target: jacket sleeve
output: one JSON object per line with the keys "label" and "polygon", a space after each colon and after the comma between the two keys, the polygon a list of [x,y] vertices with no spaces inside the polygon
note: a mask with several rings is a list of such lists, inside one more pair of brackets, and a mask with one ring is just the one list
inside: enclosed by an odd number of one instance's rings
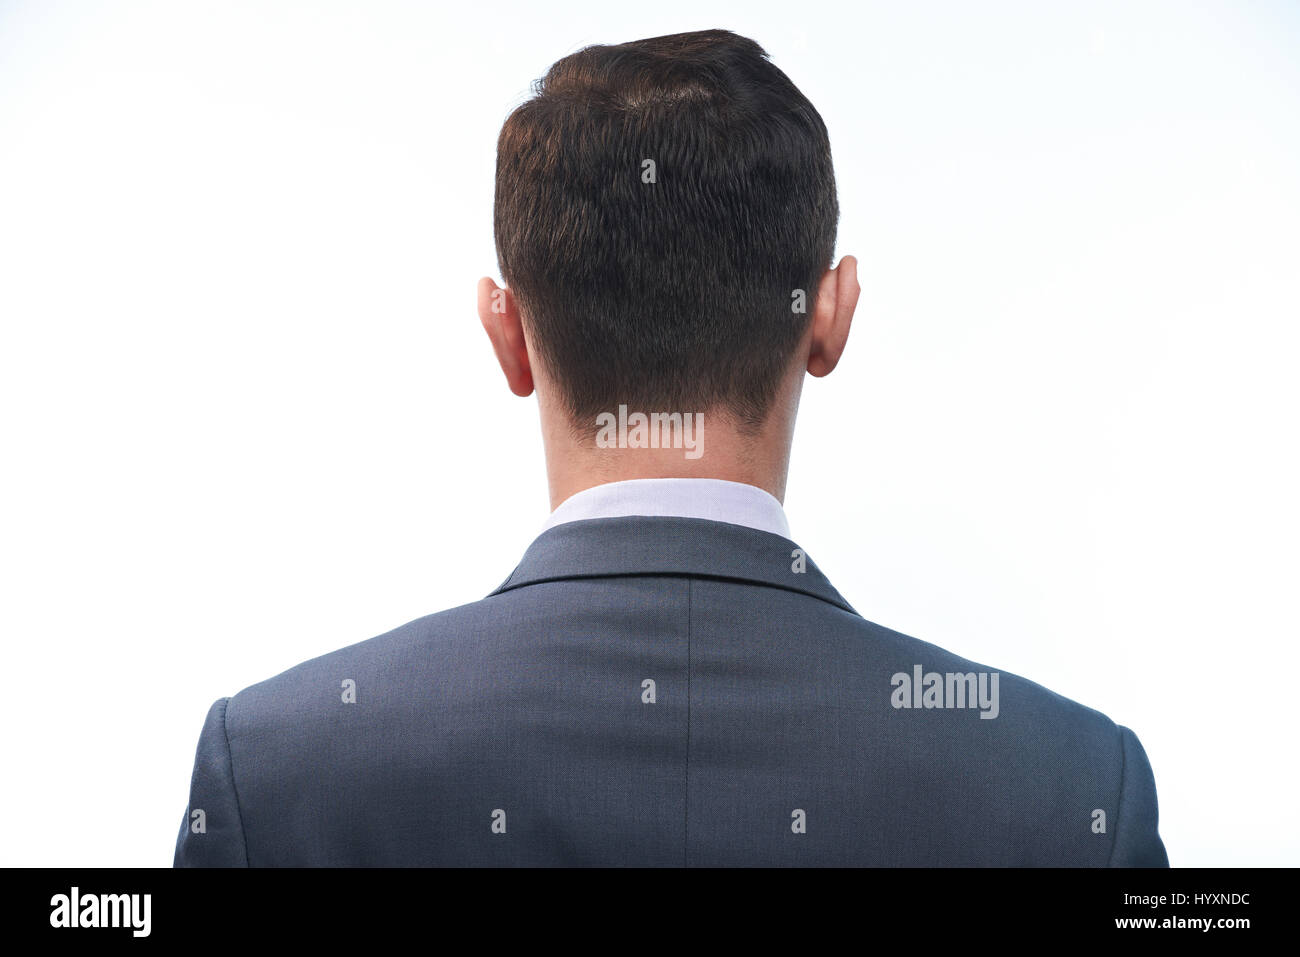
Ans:
{"label": "jacket sleeve", "polygon": [[209,710],[199,738],[191,782],[189,805],[178,832],[173,867],[248,867],[248,859],[225,722],[229,697],[216,700]]}
{"label": "jacket sleeve", "polygon": [[1120,726],[1123,760],[1115,837],[1110,856],[1109,867],[1169,867],[1167,853],[1158,832],[1158,807],[1154,777],[1148,758],[1138,738],[1129,728]]}

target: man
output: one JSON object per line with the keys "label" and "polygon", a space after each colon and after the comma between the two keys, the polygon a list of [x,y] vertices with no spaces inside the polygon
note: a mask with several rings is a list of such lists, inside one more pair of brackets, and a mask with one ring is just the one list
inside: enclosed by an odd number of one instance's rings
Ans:
{"label": "man", "polygon": [[554,64],[535,95],[509,116],[499,137],[495,229],[503,287],[480,280],[477,311],[512,392],[538,396],[553,514],[516,568],[492,595],[315,659],[213,704],[202,732],[174,863],[187,866],[342,865],[1165,865],[1152,771],[1136,735],[1099,713],[1035,685],[865,620],[845,601],[790,534],[781,504],[803,375],[827,376],[844,350],[859,291],[853,257],[831,267],[839,211],[827,132],[817,112],[755,42],[717,29],[585,49]]}

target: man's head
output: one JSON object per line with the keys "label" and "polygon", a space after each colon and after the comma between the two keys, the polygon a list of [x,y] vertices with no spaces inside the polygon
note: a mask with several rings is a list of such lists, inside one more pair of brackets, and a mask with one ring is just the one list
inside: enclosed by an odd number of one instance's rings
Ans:
{"label": "man's head", "polygon": [[[631,409],[715,413],[742,435],[756,435],[765,425],[796,362],[818,375],[830,371],[842,345],[817,339],[815,312],[836,296],[831,266],[839,210],[827,131],[815,109],[756,42],[719,29],[587,48],[558,61],[506,121],[499,136],[494,220],[499,266],[510,292],[480,289],[480,312],[515,392],[529,394],[534,369],[513,378],[503,351],[530,355],[525,364],[542,368],[575,435],[594,433],[598,416],[624,405]],[[502,328],[501,313],[516,315],[518,329]]]}

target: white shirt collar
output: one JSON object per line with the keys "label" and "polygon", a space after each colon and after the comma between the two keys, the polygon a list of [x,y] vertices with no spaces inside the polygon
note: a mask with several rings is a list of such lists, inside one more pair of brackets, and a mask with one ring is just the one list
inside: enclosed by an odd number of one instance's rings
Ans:
{"label": "white shirt collar", "polygon": [[780,502],[768,492],[755,486],[725,480],[698,478],[656,478],[626,480],[601,484],[574,494],[556,507],[543,527],[543,531],[561,523],[596,518],[626,516],[672,516],[720,521],[759,529],[788,539],[790,535],[786,516]]}

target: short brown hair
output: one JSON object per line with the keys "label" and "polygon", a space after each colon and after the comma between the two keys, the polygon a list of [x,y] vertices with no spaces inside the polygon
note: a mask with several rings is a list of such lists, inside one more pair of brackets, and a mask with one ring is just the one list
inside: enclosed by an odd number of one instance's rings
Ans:
{"label": "short brown hair", "polygon": [[[500,271],[519,305],[528,338],[553,373],[577,428],[623,403],[634,409],[676,411],[724,408],[747,430],[760,426],[812,310],[820,278],[831,263],[839,214],[828,134],[818,112],[756,42],[724,30],[708,30],[583,49],[556,62],[505,122],[498,140],[494,226]],[[792,308],[796,289],[806,291],[805,313]],[[654,161],[655,182],[643,182],[644,160]]]}

